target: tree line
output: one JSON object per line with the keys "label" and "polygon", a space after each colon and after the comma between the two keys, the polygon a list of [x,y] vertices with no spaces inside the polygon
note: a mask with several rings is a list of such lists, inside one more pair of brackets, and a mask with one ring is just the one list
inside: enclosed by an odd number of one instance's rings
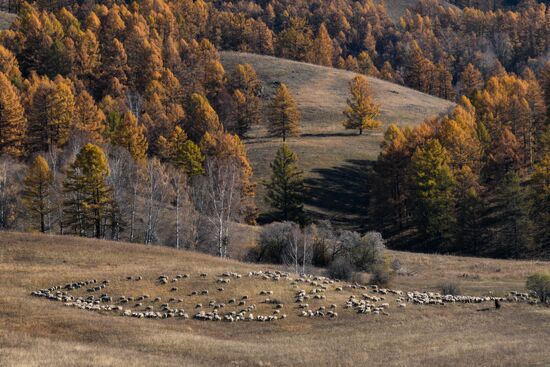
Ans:
{"label": "tree line", "polygon": [[[445,117],[429,120],[414,128],[401,128],[392,124],[385,133],[382,150],[372,170],[373,192],[369,217],[377,228],[382,228],[385,235],[394,238],[394,245],[440,252],[454,252],[488,256],[513,257],[549,256],[550,248],[550,129],[544,93],[531,73],[523,79],[506,75],[491,78],[485,88],[473,91],[470,99],[464,95],[452,113]],[[550,75],[550,63],[546,67],[544,83]],[[410,244],[410,238],[415,238],[416,245]]]}

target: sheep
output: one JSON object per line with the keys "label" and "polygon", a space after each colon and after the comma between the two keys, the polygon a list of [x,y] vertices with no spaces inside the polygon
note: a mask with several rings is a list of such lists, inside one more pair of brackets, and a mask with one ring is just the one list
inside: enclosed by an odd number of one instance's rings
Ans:
{"label": "sheep", "polygon": [[195,308],[202,308],[202,304],[199,303],[195,305]]}
{"label": "sheep", "polygon": [[200,273],[200,277],[207,277],[207,273],[203,272],[204,273]]}
{"label": "sheep", "polygon": [[201,293],[201,295],[208,295],[209,291],[208,293],[208,290],[202,290]]}
{"label": "sheep", "polygon": [[176,287],[172,287],[171,290],[171,292],[174,292],[178,290],[178,288]]}

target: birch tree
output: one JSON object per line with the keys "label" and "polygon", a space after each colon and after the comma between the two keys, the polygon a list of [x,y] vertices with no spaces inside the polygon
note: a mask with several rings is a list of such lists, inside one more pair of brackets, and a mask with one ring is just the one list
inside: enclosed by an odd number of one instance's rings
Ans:
{"label": "birch tree", "polygon": [[232,222],[236,222],[240,221],[242,216],[240,208],[241,196],[241,186],[240,173],[237,162],[233,160],[223,159],[211,159],[206,162],[206,174],[196,181],[194,185],[199,185],[198,190],[195,190],[194,202],[198,210],[204,217],[210,226],[216,254],[221,257],[228,257],[231,236]]}
{"label": "birch tree", "polygon": [[166,207],[170,192],[169,178],[164,165],[157,159],[153,158],[147,162],[145,176],[144,188],[145,202],[145,211],[146,219],[145,221],[144,244],[151,244],[159,240],[158,231],[158,225],[162,210]]}

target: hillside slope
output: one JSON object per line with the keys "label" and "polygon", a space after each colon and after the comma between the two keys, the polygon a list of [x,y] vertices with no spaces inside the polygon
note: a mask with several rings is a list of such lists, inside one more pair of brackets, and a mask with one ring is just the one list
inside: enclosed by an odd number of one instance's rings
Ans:
{"label": "hillside slope", "polygon": [[[384,3],[388,13],[390,17],[394,22],[398,22],[400,17],[404,15],[404,14],[407,9],[414,8],[419,2],[419,0],[376,0],[375,3]],[[456,7],[447,1],[442,0],[438,0],[438,4],[439,3],[446,7]]]}
{"label": "hillside slope", "polygon": [[[505,303],[500,311],[477,312],[487,304],[409,305],[404,308],[397,307],[392,295],[388,295],[389,316],[358,314],[341,306],[350,294],[366,291],[346,289],[339,293],[329,288],[324,301],[310,300],[312,306],[333,302],[337,304],[337,319],[297,317],[298,307],[293,301],[295,289],[312,289],[309,284],[291,288],[270,280],[233,279],[224,293],[216,292],[218,273],[230,271],[245,274],[249,271],[277,268],[219,259],[200,254],[160,247],[67,237],[0,232],[0,366],[108,366],[112,365],[157,366],[266,365],[289,366],[297,364],[323,366],[367,364],[371,366],[438,366],[467,365],[490,366],[545,365],[550,359],[546,342],[550,336],[550,309],[521,303]],[[136,297],[147,292],[151,296],[141,307],[152,304],[152,298],[162,294],[163,302],[172,282],[162,287],[151,281],[163,273],[171,277],[178,273],[190,273],[190,278],[177,284],[186,309],[192,316],[195,312],[188,302],[226,301],[232,291],[250,295],[252,301],[261,289],[271,289],[275,293],[270,297],[284,302],[283,311],[290,315],[287,319],[274,322],[205,322],[175,318],[158,320],[119,316],[115,313],[86,311],[30,295],[31,291],[60,284],[91,279],[110,279],[110,285],[99,293],[117,294],[119,285],[131,286],[133,290],[125,295]],[[550,270],[550,263],[466,258],[389,252],[391,257],[398,257],[404,268],[415,270],[408,275],[397,276],[392,287],[399,289],[432,289],[436,282],[461,279],[463,291],[467,294],[487,295],[491,291],[498,295],[505,291],[521,290],[525,277],[533,271]],[[211,295],[193,298],[186,293],[191,289],[203,289],[209,280]],[[142,281],[126,281],[128,275],[143,275]],[[198,272],[207,272],[209,277],[199,278]],[[132,303],[123,307],[136,308]]]}
{"label": "hillside slope", "polygon": [[6,29],[10,28],[9,27],[16,17],[16,15],[14,14],[9,13],[1,11],[0,12],[0,31]]}
{"label": "hillside slope", "polygon": [[[365,174],[365,165],[377,156],[383,133],[389,124],[394,122],[400,125],[415,125],[427,118],[447,113],[455,105],[451,102],[441,99],[398,85],[375,78],[368,78],[376,102],[381,103],[381,120],[383,124],[378,132],[359,136],[353,131],[345,130],[342,125],[343,114],[348,96],[348,84],[357,74],[352,72],[303,63],[267,56],[246,53],[222,52],[221,58],[225,68],[229,73],[237,63],[251,63],[264,85],[264,102],[267,104],[279,81],[287,84],[294,95],[302,115],[301,136],[289,139],[288,144],[300,157],[300,166],[311,180],[310,184],[315,192],[311,198],[310,209],[317,211],[322,215],[338,220],[342,215],[353,222],[355,212],[364,208],[359,197],[352,195],[365,190],[355,190],[357,185],[364,185],[361,175]],[[269,177],[269,164],[273,158],[276,150],[281,144],[280,139],[267,138],[266,125],[253,128],[246,143],[257,183]],[[258,204],[262,204],[263,187],[259,186]]]}

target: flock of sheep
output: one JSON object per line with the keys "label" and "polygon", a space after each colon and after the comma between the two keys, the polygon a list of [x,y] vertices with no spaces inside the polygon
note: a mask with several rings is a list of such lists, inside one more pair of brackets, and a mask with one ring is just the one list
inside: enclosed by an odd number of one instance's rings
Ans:
{"label": "flock of sheep", "polygon": [[[443,305],[447,303],[522,302],[535,302],[532,297],[525,293],[512,292],[506,297],[482,297],[458,295],[445,295],[435,292],[406,292],[398,290],[381,288],[375,285],[346,284],[321,276],[306,275],[296,276],[282,271],[252,271],[245,276],[234,272],[225,272],[216,276],[210,285],[215,284],[218,294],[223,294],[228,287],[244,278],[248,278],[254,281],[287,282],[293,293],[294,305],[289,306],[274,297],[274,291],[267,289],[260,290],[254,297],[254,303],[251,295],[244,294],[239,297],[231,298],[224,302],[219,301],[209,295],[209,289],[196,289],[187,293],[187,297],[211,297],[208,303],[193,303],[193,319],[207,321],[225,321],[229,322],[246,321],[268,322],[287,319],[287,312],[306,318],[318,317],[330,319],[338,318],[338,303],[324,304],[330,298],[345,300],[341,306],[344,310],[352,310],[360,314],[384,315],[389,316],[390,303],[395,302],[396,308],[405,308],[408,304],[421,305]],[[108,281],[86,280],[33,291],[30,295],[62,302],[67,306],[92,311],[103,311],[129,317],[158,319],[173,318],[190,319],[189,313],[183,307],[184,302],[188,307],[191,303],[177,297],[182,293],[176,285],[186,279],[192,278],[192,274],[178,274],[172,277],[163,274],[154,279],[157,287],[166,287],[163,291],[175,295],[164,300],[159,296],[152,297],[146,294],[135,297],[120,295],[116,297],[106,292],[112,282]],[[126,276],[125,281],[142,281],[144,276]],[[196,276],[204,282],[209,282],[208,273],[200,273]],[[82,293],[85,289],[85,294],[77,296],[70,293]],[[346,292],[350,294],[347,298]]]}

